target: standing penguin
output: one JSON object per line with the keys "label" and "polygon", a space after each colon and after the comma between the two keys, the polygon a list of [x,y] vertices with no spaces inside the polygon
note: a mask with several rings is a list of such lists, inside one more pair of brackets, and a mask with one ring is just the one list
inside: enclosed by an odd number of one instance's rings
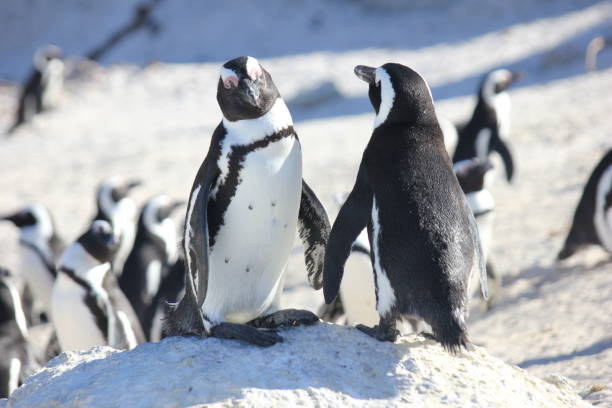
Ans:
{"label": "standing penguin", "polygon": [[56,232],[55,224],[50,212],[46,207],[40,204],[32,204],[11,215],[0,217],[0,219],[12,222],[20,231],[21,271],[28,287],[32,291],[35,308],[45,313],[50,318],[51,304],[51,294],[55,278],[57,274],[56,263],[64,249],[64,244]]}
{"label": "standing penguin", "polygon": [[84,349],[97,345],[108,345],[121,349],[126,348],[130,349],[145,341],[138,319],[125,296],[118,287],[115,276],[111,271],[111,260],[119,248],[120,238],[107,221],[95,220],[86,232],[79,237],[77,241],[66,249],[59,263],[59,273],[53,289],[52,300],[53,319],[59,342],[62,351]]}
{"label": "standing penguin", "polygon": [[253,57],[240,57],[224,63],[221,69],[217,90],[217,99],[224,118],[214,132],[208,153],[196,176],[188,202],[183,245],[186,257],[186,292],[180,303],[169,308],[164,331],[166,335],[192,334],[237,339],[263,346],[270,346],[283,339],[273,331],[258,330],[258,328],[273,328],[318,322],[317,316],[306,310],[279,310],[285,271],[297,227],[304,246],[309,282],[315,289],[320,288],[324,252],[329,230],[329,223],[324,209],[314,193],[302,179],[301,149],[290,114],[269,73]]}
{"label": "standing penguin", "polygon": [[[492,307],[495,299],[498,298],[501,287],[501,278],[494,266],[490,252],[492,243],[495,214],[495,203],[492,195],[485,185],[485,176],[493,167],[489,159],[474,158],[469,160],[464,160],[454,164],[454,170],[456,175],[477,223],[483,255],[486,260],[486,265],[489,288],[489,297],[487,300],[487,308]],[[472,290],[470,296],[477,291],[479,287],[478,276],[473,274],[470,286]],[[493,281],[493,287],[490,286]]]}
{"label": "standing penguin", "polygon": [[596,166],[588,180],[575,212],[572,225],[562,250],[558,253],[558,259],[562,260],[568,258],[583,247],[590,244],[599,245],[612,254],[612,149],[610,149]]}
{"label": "standing penguin", "polygon": [[431,326],[434,337],[450,350],[456,350],[469,344],[466,324],[470,275],[479,271],[483,292],[486,292],[486,273],[475,221],[455,176],[444,143],[442,132],[438,124],[429,87],[418,73],[400,64],[389,63],[377,68],[359,66],[355,68],[356,75],[369,84],[369,98],[376,112],[373,134],[364,152],[354,187],[335,220],[325,253],[324,292],[326,304],[332,302],[338,293],[346,260],[353,242],[363,228],[368,227],[376,289],[377,309],[380,316],[379,324],[372,328],[359,324],[359,329],[380,340],[394,341],[398,334],[396,323],[403,318],[422,319]]}
{"label": "standing penguin", "polygon": [[153,198],[144,205],[139,217],[137,233],[133,248],[125,263],[123,272],[119,280],[119,285],[128,298],[138,317],[147,337],[150,338],[150,331],[157,304],[153,304],[163,279],[167,276],[171,267],[178,261],[178,244],[176,234],[176,225],[171,216],[174,211],[185,203],[173,201],[167,196],[160,195]]}
{"label": "standing penguin", "polygon": [[0,398],[7,398],[38,366],[28,340],[28,333],[25,316],[22,308],[19,293],[13,282],[14,277],[5,269],[0,267],[0,385]]}
{"label": "standing penguin", "polygon": [[514,172],[514,163],[511,153],[504,140],[508,136],[510,125],[510,115],[511,105],[510,96],[506,91],[510,85],[522,77],[520,73],[513,72],[503,69],[498,69],[486,75],[482,81],[479,89],[477,105],[469,122],[459,130],[458,142],[453,157],[453,162],[457,162],[475,157],[486,158],[492,150],[499,153],[505,166],[507,180],[511,182]]}
{"label": "standing penguin", "polygon": [[123,269],[124,264],[132,249],[136,233],[137,223],[137,208],[135,202],[129,195],[132,189],[141,185],[141,181],[137,180],[127,180],[120,177],[113,177],[103,181],[98,188],[96,194],[97,213],[93,220],[104,220],[110,223],[114,230],[120,234],[121,238],[121,244],[113,262],[113,269],[116,274],[120,275]]}
{"label": "standing penguin", "polygon": [[37,50],[33,57],[34,70],[30,75],[23,87],[19,100],[19,104],[14,125],[8,131],[9,134],[22,124],[31,120],[34,115],[48,109],[55,107],[58,103],[63,86],[64,64],[62,60],[62,52],[59,47],[52,45],[48,45]]}

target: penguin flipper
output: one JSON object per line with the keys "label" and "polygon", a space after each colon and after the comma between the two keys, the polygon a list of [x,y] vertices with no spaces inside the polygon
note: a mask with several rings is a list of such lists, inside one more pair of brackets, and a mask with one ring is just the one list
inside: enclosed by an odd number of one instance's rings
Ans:
{"label": "penguin flipper", "polygon": [[512,156],[510,151],[508,147],[504,141],[500,138],[498,129],[494,128],[493,133],[491,140],[491,149],[499,153],[504,163],[507,181],[511,182],[514,174],[514,164]]}
{"label": "penguin flipper", "polygon": [[302,189],[299,213],[298,217],[299,221],[299,235],[304,246],[305,261],[307,269],[309,282],[312,287],[317,290],[323,286],[322,277],[325,249],[329,236],[331,227],[325,209],[312,190],[303,179],[302,181]]}
{"label": "penguin flipper", "polygon": [[[134,310],[129,301],[119,286],[115,275],[109,272],[102,283],[109,296],[115,313],[118,317],[118,321],[121,332],[120,331],[121,343],[128,348],[133,348],[134,344],[130,344],[131,333],[129,331],[133,332],[134,337],[137,344],[142,344],[147,342],[139,320]],[[122,316],[128,319],[126,322]],[[124,326],[129,325],[129,327]]]}
{"label": "penguin flipper", "polygon": [[365,178],[365,171],[362,163],[359,171],[355,185],[342,207],[333,225],[325,251],[325,259],[323,277],[323,284],[325,301],[328,305],[334,300],[338,293],[344,270],[344,265],[350,253],[353,243],[369,221],[371,216],[373,196]]}
{"label": "penguin flipper", "polygon": [[480,284],[482,295],[485,300],[488,300],[489,295],[488,292],[488,284],[487,275],[486,260],[483,253],[478,227],[472,212],[466,204],[466,208],[468,212],[469,216],[469,227],[471,235],[474,237],[474,251],[478,268],[480,280]]}

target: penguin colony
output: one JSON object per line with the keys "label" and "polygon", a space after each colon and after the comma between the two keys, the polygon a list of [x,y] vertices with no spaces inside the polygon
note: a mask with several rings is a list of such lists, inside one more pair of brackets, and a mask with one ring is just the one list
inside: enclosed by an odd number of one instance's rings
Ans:
{"label": "penguin colony", "polygon": [[[21,264],[14,274],[0,267],[0,398],[8,395],[57,352],[106,345],[126,350],[167,336],[186,335],[232,339],[267,347],[283,341],[279,328],[318,323],[320,317],[308,310],[282,309],[281,302],[286,268],[296,230],[302,242],[308,280],[314,290],[323,289],[325,303],[319,312],[322,319],[354,325],[367,335],[381,341],[394,341],[399,334],[424,327],[432,333],[425,333],[453,353],[470,347],[467,324],[470,300],[480,292],[490,308],[500,295],[502,276],[493,265],[492,245],[495,202],[490,190],[492,169],[504,167],[507,181],[515,178],[516,165],[508,144],[511,102],[507,90],[522,74],[499,68],[484,76],[478,90],[478,101],[468,123],[457,126],[436,115],[429,85],[421,75],[407,66],[391,63],[378,67],[356,66],[354,74],[368,85],[368,96],[375,114],[371,138],[363,153],[354,186],[349,194],[336,196],[340,209],[332,228],[315,192],[302,178],[301,145],[289,111],[269,72],[254,57],[238,57],[223,64],[217,79],[217,100],[223,115],[185,201],[157,194],[139,209],[129,193],[142,182],[118,177],[104,179],[95,192],[97,212],[82,234],[67,246],[60,237],[50,210],[41,204],[31,204],[0,218],[18,228]],[[612,253],[612,149],[594,169],[576,209],[573,223],[558,259],[566,259],[587,245],[599,245]],[[41,111],[56,106],[64,72],[60,49],[50,46],[35,53],[34,70],[22,91],[13,131]],[[48,325],[52,332],[45,352],[36,352],[30,343],[28,329],[36,325]],[[177,235],[176,218],[184,218],[181,239]]]}

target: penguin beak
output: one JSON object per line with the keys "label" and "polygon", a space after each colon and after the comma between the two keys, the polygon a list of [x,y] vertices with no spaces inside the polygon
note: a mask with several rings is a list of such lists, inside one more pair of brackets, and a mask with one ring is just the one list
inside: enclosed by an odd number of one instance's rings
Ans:
{"label": "penguin beak", "polygon": [[359,65],[354,68],[354,72],[357,77],[369,84],[374,84],[376,79],[376,68],[371,67],[362,65]]}
{"label": "penguin beak", "polygon": [[137,187],[142,185],[143,183],[141,180],[135,179],[134,180],[130,180],[126,185],[128,191],[129,191]]}
{"label": "penguin beak", "polygon": [[16,223],[18,215],[19,214],[11,214],[13,215],[0,216],[0,221],[9,221],[13,223]]}
{"label": "penguin beak", "polygon": [[248,78],[243,78],[239,84],[239,88],[240,94],[243,100],[249,104],[255,106],[259,106],[260,90],[256,81],[252,80]]}
{"label": "penguin beak", "polygon": [[511,83],[521,80],[522,78],[526,76],[525,72],[523,71],[513,71],[511,72],[512,76],[511,79]]}

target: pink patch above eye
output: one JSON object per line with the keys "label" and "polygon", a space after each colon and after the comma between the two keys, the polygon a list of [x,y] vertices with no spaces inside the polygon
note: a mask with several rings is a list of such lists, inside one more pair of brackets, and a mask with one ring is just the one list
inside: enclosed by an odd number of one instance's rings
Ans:
{"label": "pink patch above eye", "polygon": [[235,76],[229,76],[223,79],[224,88],[229,89],[232,87],[237,87],[238,85],[238,78]]}
{"label": "pink patch above eye", "polygon": [[253,68],[248,71],[248,76],[249,74],[250,79],[254,80],[263,75],[263,73],[260,67],[258,66],[254,68]]}

